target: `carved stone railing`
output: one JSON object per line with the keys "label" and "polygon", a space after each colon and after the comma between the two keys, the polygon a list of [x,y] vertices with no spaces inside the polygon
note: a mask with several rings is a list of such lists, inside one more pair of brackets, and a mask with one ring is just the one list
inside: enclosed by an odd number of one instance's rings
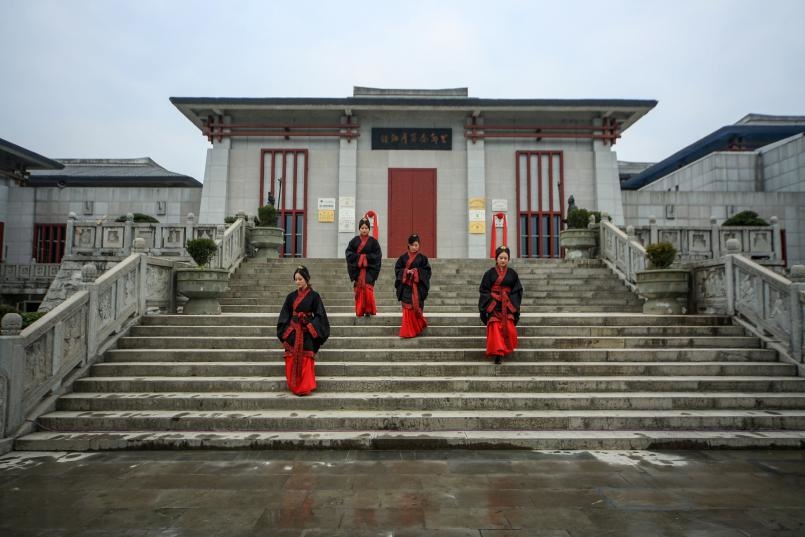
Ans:
{"label": "carved stone railing", "polygon": [[246,238],[247,222],[245,213],[238,213],[238,219],[225,230],[220,239],[215,239],[218,244],[218,249],[216,254],[210,263],[210,267],[233,271],[246,254]]}
{"label": "carved stone railing", "polygon": [[805,338],[805,327],[802,322],[805,317],[805,267],[797,266],[792,268],[790,280],[758,264],[742,255],[729,254],[716,261],[701,262],[692,266],[693,278],[693,300],[697,312],[701,313],[733,315],[745,320],[760,333],[769,335],[796,361],[803,363],[803,342]]}
{"label": "carved stone railing", "polygon": [[145,250],[152,256],[187,256],[185,246],[188,239],[205,237],[220,240],[225,233],[226,225],[203,225],[195,223],[195,217],[192,213],[188,214],[185,224],[135,223],[131,214],[126,222],[90,221],[86,222],[78,221],[75,213],[70,213],[67,224],[65,248],[65,256],[77,255],[98,256],[126,256],[130,254],[135,239],[142,238],[145,242]]}
{"label": "carved stone railing", "polygon": [[15,314],[7,314],[3,319],[3,334],[0,339],[0,438],[7,438],[25,426],[27,417],[38,415],[37,408],[43,405],[69,381],[74,373],[92,364],[145,310],[148,297],[164,301],[170,297],[155,297],[156,287],[150,288],[147,282],[150,260],[146,255],[134,253],[93,282],[96,272],[93,265],[88,264],[82,272],[85,287],[21,332],[14,324],[20,317]]}
{"label": "carved stone railing", "polygon": [[[82,266],[82,288],[26,329],[19,332],[20,315],[10,314],[3,317],[3,334],[0,338],[0,453],[9,450],[11,438],[31,428],[29,420],[52,407],[57,396],[117,341],[119,337],[149,309],[174,310],[176,297],[173,273],[181,259],[145,255],[145,240],[132,240],[134,252],[95,280],[98,271],[93,263]],[[219,248],[214,263],[214,267],[233,271],[244,258],[246,222],[244,214],[217,240]]]}
{"label": "carved stone railing", "polygon": [[[605,216],[599,225],[599,254],[601,258],[626,284],[630,289],[634,290],[636,286],[636,272],[645,270],[647,266],[646,249],[637,241],[635,236],[624,232],[619,229]],[[631,226],[626,229],[630,234],[632,230]]]}
{"label": "carved stone railing", "polygon": [[771,217],[771,226],[718,226],[715,218],[711,218],[709,226],[657,226],[655,217],[651,217],[649,226],[635,227],[635,234],[639,242],[644,246],[660,242],[669,242],[677,249],[677,262],[685,264],[710,259],[717,259],[726,252],[726,242],[730,239],[738,239],[740,247],[740,252],[748,258],[766,260],[783,264],[781,229],[777,217]]}
{"label": "carved stone railing", "polygon": [[10,264],[0,263],[0,292],[12,294],[33,294],[45,292],[58,273],[61,264],[43,263],[17,264]]}
{"label": "carved stone railing", "polygon": [[22,283],[52,280],[58,272],[60,264],[56,263],[7,264],[0,264],[0,281],[7,282],[18,282]]}

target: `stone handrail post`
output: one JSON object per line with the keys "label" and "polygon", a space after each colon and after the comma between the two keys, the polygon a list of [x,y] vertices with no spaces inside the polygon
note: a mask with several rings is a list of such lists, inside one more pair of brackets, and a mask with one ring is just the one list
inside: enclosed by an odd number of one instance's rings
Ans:
{"label": "stone handrail post", "polygon": [[650,240],[649,244],[653,244],[659,242],[657,224],[656,216],[652,215],[649,218]]}
{"label": "stone handrail post", "polygon": [[791,345],[793,357],[799,362],[803,362],[803,346],[805,343],[805,306],[805,266],[801,265],[794,265],[791,270],[791,292],[789,296],[792,329],[791,332]]}

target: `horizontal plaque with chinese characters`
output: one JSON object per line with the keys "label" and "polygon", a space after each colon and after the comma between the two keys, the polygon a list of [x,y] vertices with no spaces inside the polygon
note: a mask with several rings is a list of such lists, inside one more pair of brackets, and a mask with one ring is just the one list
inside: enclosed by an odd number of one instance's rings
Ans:
{"label": "horizontal plaque with chinese characters", "polygon": [[452,128],[372,128],[372,149],[399,150],[452,150]]}

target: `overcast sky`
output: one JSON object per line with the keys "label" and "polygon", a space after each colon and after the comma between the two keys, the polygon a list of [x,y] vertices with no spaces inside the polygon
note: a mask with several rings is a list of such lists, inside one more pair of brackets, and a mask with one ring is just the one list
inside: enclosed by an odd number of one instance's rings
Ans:
{"label": "overcast sky", "polygon": [[630,98],[659,100],[659,105],[625,133],[615,147],[619,160],[656,161],[748,113],[805,115],[805,0],[598,1],[349,1],[61,0],[0,0],[0,137],[51,158],[123,158],[149,156],[168,169],[203,180],[206,140],[169,102],[169,97],[350,97],[353,86],[420,88],[468,87],[470,96],[485,98]]}

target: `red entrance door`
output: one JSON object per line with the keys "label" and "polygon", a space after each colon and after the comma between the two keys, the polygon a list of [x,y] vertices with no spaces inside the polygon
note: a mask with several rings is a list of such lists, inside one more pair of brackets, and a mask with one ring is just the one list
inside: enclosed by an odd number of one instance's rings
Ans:
{"label": "red entrance door", "polygon": [[413,233],[418,233],[421,239],[421,250],[427,257],[436,257],[437,250],[436,235],[436,212],[437,206],[436,169],[389,169],[388,207],[389,219],[388,244],[386,250],[386,256],[396,258],[405,251],[408,236]]}

